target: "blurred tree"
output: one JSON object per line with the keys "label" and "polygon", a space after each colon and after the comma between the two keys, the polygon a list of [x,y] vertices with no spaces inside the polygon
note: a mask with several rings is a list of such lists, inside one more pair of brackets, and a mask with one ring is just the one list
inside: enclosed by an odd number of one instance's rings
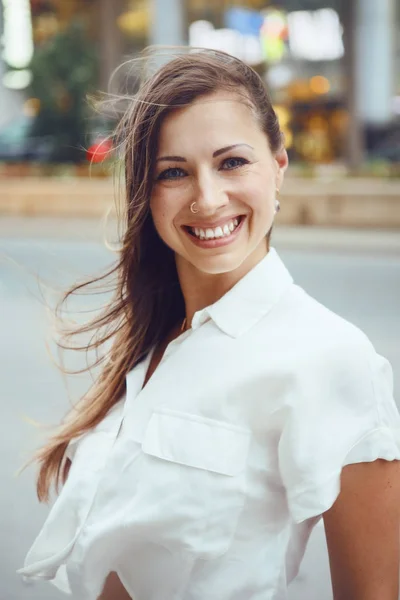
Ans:
{"label": "blurred tree", "polygon": [[86,159],[83,149],[87,144],[88,116],[87,94],[94,90],[98,82],[98,62],[93,44],[88,40],[83,22],[75,21],[62,31],[36,48],[30,67],[33,76],[30,92],[31,96],[39,100],[39,111],[33,125],[33,136],[51,136],[55,142],[55,149],[52,158],[53,162],[80,162]]}

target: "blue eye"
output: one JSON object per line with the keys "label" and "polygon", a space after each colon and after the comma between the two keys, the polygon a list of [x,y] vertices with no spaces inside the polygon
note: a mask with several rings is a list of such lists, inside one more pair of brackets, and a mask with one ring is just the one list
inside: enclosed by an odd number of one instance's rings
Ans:
{"label": "blue eye", "polygon": [[182,169],[175,167],[164,170],[157,178],[157,180],[169,180],[178,179],[184,176],[185,176],[185,172]]}
{"label": "blue eye", "polygon": [[232,158],[227,158],[223,163],[222,171],[223,170],[232,170],[242,166],[249,163],[249,161],[243,158],[237,157],[230,157]]}

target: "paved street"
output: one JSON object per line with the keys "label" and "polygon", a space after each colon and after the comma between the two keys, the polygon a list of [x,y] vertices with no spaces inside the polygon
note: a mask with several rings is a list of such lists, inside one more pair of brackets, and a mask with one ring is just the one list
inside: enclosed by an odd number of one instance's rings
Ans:
{"label": "paved street", "polygon": [[[0,314],[2,342],[0,346],[0,378],[2,409],[0,444],[2,492],[0,498],[0,600],[60,600],[63,596],[46,583],[34,587],[23,585],[15,573],[49,509],[37,504],[33,484],[34,472],[31,468],[17,478],[16,472],[44,433],[32,425],[32,420],[49,424],[56,423],[68,406],[68,392],[61,376],[51,361],[50,322],[45,310],[43,296],[53,301],[56,293],[45,285],[63,288],[81,277],[98,272],[113,260],[113,255],[100,244],[100,227],[90,222],[78,222],[73,226],[57,221],[32,224],[27,220],[10,220],[0,225]],[[379,352],[389,358],[394,368],[397,400],[400,401],[400,318],[400,245],[393,234],[360,234],[348,232],[341,243],[340,232],[310,233],[293,229],[276,231],[275,244],[298,283],[323,303],[361,327],[370,337]],[[331,600],[326,551],[323,540],[323,530],[319,526],[313,536],[299,578],[292,587],[289,600]],[[74,397],[85,388],[87,380],[80,378],[68,390]],[[92,305],[87,297],[74,304],[82,310]]]}

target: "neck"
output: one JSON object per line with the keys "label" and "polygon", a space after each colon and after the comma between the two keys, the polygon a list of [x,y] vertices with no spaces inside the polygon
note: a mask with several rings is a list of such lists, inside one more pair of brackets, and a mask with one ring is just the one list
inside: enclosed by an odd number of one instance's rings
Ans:
{"label": "neck", "polygon": [[223,296],[243,277],[259,262],[265,257],[269,249],[264,248],[263,251],[254,252],[243,261],[236,269],[224,273],[212,274],[203,272],[181,257],[176,256],[176,261],[178,276],[185,303],[186,316],[186,320],[182,325],[182,330],[190,327],[194,314],[200,310],[215,303]]}

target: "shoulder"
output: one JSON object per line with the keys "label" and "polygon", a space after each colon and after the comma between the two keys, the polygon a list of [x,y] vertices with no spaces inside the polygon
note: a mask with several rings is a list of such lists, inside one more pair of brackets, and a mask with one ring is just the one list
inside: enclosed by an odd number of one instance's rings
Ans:
{"label": "shoulder", "polygon": [[304,291],[301,287],[294,285],[286,300],[287,306],[287,319],[294,337],[301,338],[306,356],[321,360],[331,359],[335,362],[353,361],[359,358],[365,359],[374,352],[373,346],[367,335],[360,328],[321,303]]}
{"label": "shoulder", "polygon": [[353,402],[352,397],[364,398],[366,403],[372,403],[373,386],[376,379],[383,380],[377,372],[381,368],[378,363],[381,359],[367,335],[357,326],[337,314],[306,293],[302,288],[294,285],[281,304],[278,310],[279,314],[274,323],[275,328],[272,335],[267,335],[266,328],[263,336],[274,349],[274,357],[291,383],[290,387],[292,399],[295,405],[302,406],[304,402],[324,406],[330,402]]}
{"label": "shoulder", "polygon": [[393,374],[391,366],[387,359],[377,353],[370,339],[360,328],[335,313],[304,292],[301,288],[292,290],[296,297],[290,302],[294,308],[288,311],[288,321],[293,334],[284,356],[286,372],[290,375],[291,386],[289,391],[288,402],[293,410],[293,416],[299,419],[319,421],[350,421],[350,415],[373,422],[377,425],[380,421],[380,411],[392,411],[394,406],[393,395]]}

